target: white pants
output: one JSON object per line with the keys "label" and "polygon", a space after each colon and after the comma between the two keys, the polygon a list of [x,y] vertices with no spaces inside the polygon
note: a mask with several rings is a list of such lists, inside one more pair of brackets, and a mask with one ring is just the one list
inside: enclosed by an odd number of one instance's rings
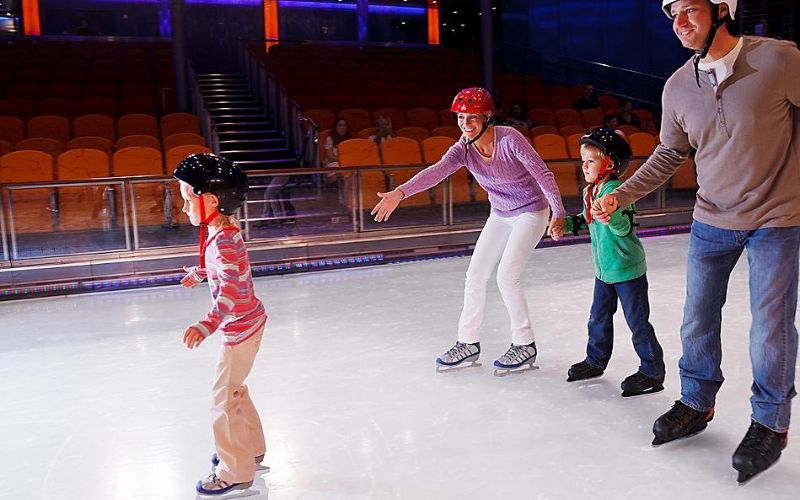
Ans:
{"label": "white pants", "polygon": [[267,449],[260,419],[256,409],[249,396],[248,389],[244,382],[251,370],[262,339],[263,330],[240,344],[233,346],[221,346],[216,367],[216,377],[213,388],[213,430],[216,448],[220,463],[216,471],[218,477],[229,483],[241,483],[253,480],[255,472],[255,464],[254,457],[263,455]]}
{"label": "white pants", "polygon": [[532,251],[541,239],[547,226],[549,209],[545,209],[538,212],[526,213],[511,217],[500,217],[491,213],[478,239],[467,271],[464,295],[464,305],[459,321],[458,340],[467,343],[479,342],[479,331],[484,315],[487,283],[497,265],[497,283],[505,305],[509,314],[513,344],[528,344],[535,341],[526,299],[521,286],[521,274]]}

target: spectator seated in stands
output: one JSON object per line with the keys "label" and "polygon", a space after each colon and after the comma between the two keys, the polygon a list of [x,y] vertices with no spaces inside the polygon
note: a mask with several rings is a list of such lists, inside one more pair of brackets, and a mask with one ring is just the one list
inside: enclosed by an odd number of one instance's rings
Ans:
{"label": "spectator seated in stands", "polygon": [[527,130],[532,127],[532,123],[527,116],[528,111],[526,106],[520,102],[514,102],[509,109],[508,114],[504,120],[505,124],[510,126],[521,127]]}
{"label": "spectator seated in stands", "polygon": [[575,100],[573,107],[578,110],[601,108],[594,91],[592,84],[586,84],[584,87],[584,92],[582,96]]}
{"label": "spectator seated in stands", "polygon": [[606,114],[603,127],[608,129],[615,130],[619,125],[617,116],[613,114],[609,113],[610,114]]}
{"label": "spectator seated in stands", "polygon": [[374,135],[369,136],[369,140],[374,141],[379,147],[384,142],[389,139],[396,136],[395,132],[393,131],[391,118],[383,116],[378,116],[376,120],[376,126],[377,130]]}
{"label": "spectator seated in stands", "polygon": [[623,105],[622,110],[617,116],[618,125],[631,125],[641,130],[641,122],[638,116],[634,112],[633,114],[634,105],[633,101],[629,100],[625,100]]}
{"label": "spectator seated in stands", "polygon": [[339,119],[336,123],[334,129],[326,139],[324,147],[326,154],[326,166],[331,167],[338,167],[339,163],[338,146],[342,141],[353,138],[352,134],[350,133],[348,124],[345,119]]}

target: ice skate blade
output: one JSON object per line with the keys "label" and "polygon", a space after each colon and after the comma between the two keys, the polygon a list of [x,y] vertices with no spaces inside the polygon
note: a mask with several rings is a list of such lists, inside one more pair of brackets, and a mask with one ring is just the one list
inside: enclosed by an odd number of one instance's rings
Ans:
{"label": "ice skate blade", "polygon": [[463,369],[482,366],[482,363],[478,361],[474,361],[470,362],[463,362],[457,365],[446,365],[436,364],[436,373],[444,373],[462,370]]}
{"label": "ice skate blade", "polygon": [[267,473],[271,471],[270,467],[262,464],[258,462],[255,466],[255,471],[260,472]]}
{"label": "ice skate blade", "polygon": [[601,377],[605,374],[602,373],[597,375],[587,377],[577,378],[573,378],[567,377],[566,381],[571,383],[573,382],[588,381],[596,379]]}
{"label": "ice skate blade", "polygon": [[663,391],[665,387],[661,386],[663,387],[650,389],[642,392],[629,392],[623,391],[620,397],[627,398],[648,395],[657,393]]}
{"label": "ice skate blade", "polygon": [[522,373],[524,372],[537,370],[540,368],[532,363],[530,364],[515,368],[507,368],[495,367],[493,373],[494,377],[504,377],[511,374]]}
{"label": "ice skate blade", "polygon": [[258,495],[260,493],[256,490],[252,489],[252,481],[247,486],[243,486],[235,488],[223,494],[204,494],[198,492],[195,498],[198,500],[202,500],[215,498],[220,499],[229,499],[244,498]]}
{"label": "ice skate blade", "polygon": [[675,438],[666,440],[656,437],[655,436],[651,444],[651,445],[655,447],[659,446],[663,444],[682,440],[693,437],[703,431],[707,428],[707,422],[706,425],[700,429],[689,434]]}

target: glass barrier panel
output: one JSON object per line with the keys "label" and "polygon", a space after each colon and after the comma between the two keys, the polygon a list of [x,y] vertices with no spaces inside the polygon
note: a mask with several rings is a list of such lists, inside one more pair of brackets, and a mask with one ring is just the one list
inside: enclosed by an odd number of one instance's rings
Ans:
{"label": "glass barrier panel", "polygon": [[10,244],[7,224],[6,219],[6,200],[8,195],[4,190],[0,188],[0,260],[9,260],[10,256],[8,250]]}
{"label": "glass barrier panel", "polygon": [[249,187],[245,217],[250,239],[261,239],[348,233],[353,232],[353,222],[351,216],[349,173],[345,172],[327,173],[280,174],[276,175],[258,174],[249,174]]}
{"label": "glass barrier panel", "polygon": [[442,205],[445,182],[425,191],[416,194],[403,200],[388,221],[379,223],[374,221],[374,217],[369,213],[380,200],[376,193],[390,191],[410,179],[422,169],[418,167],[406,168],[396,168],[384,170],[360,170],[361,182],[361,190],[364,226],[364,231],[379,230],[404,227],[427,226],[441,226],[445,224]]}
{"label": "glass barrier panel", "polygon": [[6,191],[10,202],[10,209],[7,215],[9,236],[12,243],[12,258],[22,259],[107,251],[122,251],[128,248],[123,213],[122,184],[98,184],[37,188],[17,187]]}
{"label": "glass barrier panel", "polygon": [[199,229],[191,225],[187,215],[182,212],[183,201],[180,193],[179,184],[176,179],[157,181],[137,181],[129,183],[129,199],[128,206],[130,223],[136,230],[134,241],[139,249],[197,244]]}

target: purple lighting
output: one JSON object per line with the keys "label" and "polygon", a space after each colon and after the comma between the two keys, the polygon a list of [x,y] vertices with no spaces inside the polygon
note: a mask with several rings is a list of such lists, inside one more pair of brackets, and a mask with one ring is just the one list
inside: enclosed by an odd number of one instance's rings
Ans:
{"label": "purple lighting", "polygon": [[[353,3],[319,2],[296,0],[279,0],[279,7],[316,9],[323,10],[342,10],[357,11],[357,5]],[[411,15],[425,15],[427,10],[423,7],[413,7],[386,5],[368,5],[369,12],[384,14]]]}

